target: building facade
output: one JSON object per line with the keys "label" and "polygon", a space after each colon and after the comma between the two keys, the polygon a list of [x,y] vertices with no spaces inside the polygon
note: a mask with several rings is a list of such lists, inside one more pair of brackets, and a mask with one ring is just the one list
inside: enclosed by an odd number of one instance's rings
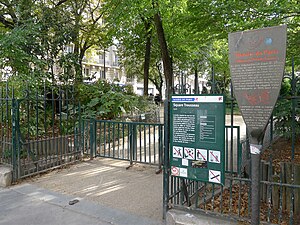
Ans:
{"label": "building facade", "polygon": [[104,79],[110,82],[116,81],[122,83],[126,84],[126,78],[124,70],[120,66],[117,53],[117,48],[113,45],[106,49],[93,49],[89,50],[85,56],[84,56],[82,64],[83,68],[82,67],[83,75],[84,79],[88,82],[93,82],[99,79]]}
{"label": "building facade", "polygon": [[[121,84],[122,85],[132,85],[135,93],[139,95],[143,95],[144,90],[144,86],[143,81],[136,78],[126,78],[125,70],[120,66],[117,51],[117,47],[113,45],[106,49],[92,49],[88,50],[83,60],[82,65],[83,76],[86,82],[93,82],[99,79],[103,79],[108,81],[108,82]],[[191,94],[195,93],[195,75],[174,75],[174,89],[175,93],[182,93],[185,91],[186,94]],[[198,81],[199,89],[199,93],[202,93],[205,88],[207,84],[207,80],[199,77]],[[148,94],[155,96],[158,92],[154,85],[149,80]],[[163,86],[163,90],[166,88]],[[184,88],[184,91],[180,90]],[[165,94],[163,91],[163,96]]]}

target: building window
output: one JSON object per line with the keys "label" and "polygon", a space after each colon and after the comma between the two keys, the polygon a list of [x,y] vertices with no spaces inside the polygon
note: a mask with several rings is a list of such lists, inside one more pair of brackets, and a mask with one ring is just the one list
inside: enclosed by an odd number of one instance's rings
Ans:
{"label": "building window", "polygon": [[104,70],[100,70],[100,79],[105,79],[105,75]]}
{"label": "building window", "polygon": [[65,53],[73,53],[74,51],[74,46],[72,45],[68,45],[66,46],[65,47]]}
{"label": "building window", "polygon": [[114,74],[115,78],[119,79],[119,75],[118,71],[115,71]]}
{"label": "building window", "polygon": [[90,69],[88,68],[84,68],[84,75],[87,77],[89,77],[90,73]]}
{"label": "building window", "polygon": [[119,55],[115,54],[115,65],[118,66],[118,56]]}

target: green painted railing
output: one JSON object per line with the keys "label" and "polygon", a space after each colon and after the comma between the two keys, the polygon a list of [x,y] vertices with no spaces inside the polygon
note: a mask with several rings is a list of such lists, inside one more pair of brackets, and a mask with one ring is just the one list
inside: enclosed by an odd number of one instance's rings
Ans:
{"label": "green painted railing", "polygon": [[13,87],[6,85],[0,89],[0,163],[11,165],[13,169],[13,177],[14,181],[29,176],[62,166],[80,159],[82,151],[80,145],[81,141],[80,124],[80,106],[73,97],[73,90],[68,87],[46,87],[32,91],[28,89],[22,90],[18,90],[17,96]]}
{"label": "green painted railing", "polygon": [[100,120],[83,120],[83,137],[84,154],[89,155],[91,158],[96,157],[102,157],[111,158],[130,161],[130,165],[135,162],[162,166],[163,148],[163,125],[161,124],[136,122],[124,122]]}

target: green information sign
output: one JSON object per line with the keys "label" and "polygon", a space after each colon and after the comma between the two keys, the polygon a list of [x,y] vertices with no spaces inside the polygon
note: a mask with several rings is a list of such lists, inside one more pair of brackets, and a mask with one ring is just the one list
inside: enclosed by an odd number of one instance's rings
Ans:
{"label": "green information sign", "polygon": [[225,178],[224,170],[225,172],[225,100],[223,95],[173,95],[171,101],[171,134],[171,148],[170,155],[171,175],[195,180],[220,184],[224,185]]}

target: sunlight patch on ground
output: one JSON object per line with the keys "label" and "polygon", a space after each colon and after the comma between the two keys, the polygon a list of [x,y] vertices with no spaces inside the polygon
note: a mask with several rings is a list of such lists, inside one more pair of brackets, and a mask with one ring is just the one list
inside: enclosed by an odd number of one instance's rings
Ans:
{"label": "sunlight patch on ground", "polygon": [[81,171],[74,172],[63,175],[66,176],[72,176],[76,175],[87,176],[87,177],[91,176],[105,172],[113,170],[113,168],[108,167],[104,166],[100,166],[102,167],[96,169],[92,169]]}
{"label": "sunlight patch on ground", "polygon": [[116,185],[114,186],[113,186],[109,188],[108,188],[105,190],[101,190],[101,192],[97,194],[95,194],[95,196],[99,196],[112,192],[119,190],[125,187],[124,185]]}

